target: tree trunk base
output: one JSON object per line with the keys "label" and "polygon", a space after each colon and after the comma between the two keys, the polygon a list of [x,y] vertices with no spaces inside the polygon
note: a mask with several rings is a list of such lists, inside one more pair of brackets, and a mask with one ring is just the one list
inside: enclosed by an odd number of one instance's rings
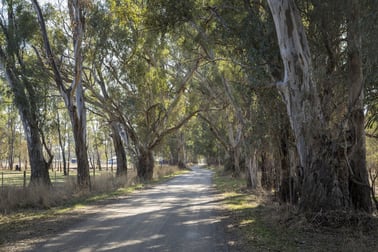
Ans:
{"label": "tree trunk base", "polygon": [[141,150],[138,159],[137,168],[137,172],[138,178],[142,181],[150,181],[153,179],[154,161],[152,151],[148,150]]}

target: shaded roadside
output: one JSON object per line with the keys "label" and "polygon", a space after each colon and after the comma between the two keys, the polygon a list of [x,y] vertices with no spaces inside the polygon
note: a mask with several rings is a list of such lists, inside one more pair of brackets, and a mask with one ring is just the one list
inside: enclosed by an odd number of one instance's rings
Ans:
{"label": "shaded roadside", "polygon": [[[280,205],[273,194],[262,191],[253,191],[246,189],[244,179],[237,179],[227,175],[222,174],[222,170],[215,170],[214,181],[215,186],[219,192],[222,199],[224,214],[225,231],[228,241],[230,251],[327,251],[378,251],[378,219],[376,214],[372,217],[360,216],[326,216],[317,215],[310,220],[297,212],[295,208],[285,205]],[[324,221],[328,221],[326,226]]]}

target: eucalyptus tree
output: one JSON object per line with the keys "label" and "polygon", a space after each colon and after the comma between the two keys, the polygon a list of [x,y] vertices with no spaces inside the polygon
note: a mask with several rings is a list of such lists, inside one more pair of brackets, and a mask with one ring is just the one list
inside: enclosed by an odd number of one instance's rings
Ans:
{"label": "eucalyptus tree", "polygon": [[[337,61],[332,63],[344,65],[347,70],[343,73],[346,88],[343,105],[345,109],[341,111],[341,119],[333,118],[322,102],[322,91],[320,83],[325,80],[314,74],[316,69],[313,63],[309,44],[301,17],[294,1],[288,0],[282,1],[268,0],[275,24],[280,50],[285,72],[283,80],[277,83],[277,87],[281,90],[284,96],[290,123],[296,138],[296,145],[299,155],[301,168],[303,169],[303,179],[301,189],[300,207],[302,211],[357,210],[371,212],[372,208],[365,158],[364,132],[363,90],[361,51],[361,35],[359,27],[359,2],[355,0],[348,1],[346,5],[337,9],[338,18],[340,22],[338,28],[343,30],[337,44],[337,50],[344,50],[347,56],[345,61]],[[316,9],[318,4],[330,12],[330,6],[326,3],[315,2],[312,9]],[[332,53],[325,59],[326,64],[332,61]],[[344,38],[345,43],[340,42],[340,38]],[[334,38],[328,35],[324,38]]]}
{"label": "eucalyptus tree", "polygon": [[[282,106],[270,106],[268,101],[274,102],[279,105],[280,99],[277,93],[266,89],[263,84],[267,82],[280,71],[280,64],[274,40],[269,39],[274,33],[272,22],[267,19],[268,7],[259,1],[215,1],[210,4],[198,4],[196,12],[192,11],[191,20],[186,21],[197,29],[199,35],[197,39],[198,43],[207,54],[209,67],[203,67],[199,69],[202,88],[199,92],[210,100],[214,100],[223,104],[218,108],[225,108],[233,122],[227,126],[226,134],[216,134],[222,138],[223,145],[228,150],[230,159],[226,164],[237,175],[241,171],[250,173],[248,181],[253,187],[257,186],[257,170],[262,160],[273,162],[273,157],[265,154],[269,152],[275,153],[278,160],[280,151],[274,151],[273,146],[278,146],[272,142],[277,140],[280,133],[280,126],[284,124],[272,119]],[[258,111],[266,110],[265,115],[272,115],[271,117],[258,115]],[[213,118],[209,123],[216,122]],[[266,171],[264,175],[270,175]]]}
{"label": "eucalyptus tree", "polygon": [[[169,43],[173,43],[173,41],[166,42],[162,41],[154,41],[155,45],[149,44],[143,45],[148,51],[141,52],[133,59],[130,71],[130,82],[134,84],[134,90],[129,90],[128,99],[132,106],[127,108],[123,122],[125,128],[130,138],[136,147],[136,152],[138,155],[137,168],[139,177],[145,179],[151,179],[154,165],[153,150],[160,144],[164,137],[176,131],[181,127],[193,116],[198,112],[198,108],[193,106],[191,100],[196,99],[189,87],[193,75],[198,66],[199,60],[198,58],[193,59],[186,63],[174,58],[168,57],[175,54],[173,51],[169,52]],[[176,64],[171,67],[170,64]]]}
{"label": "eucalyptus tree", "polygon": [[100,114],[107,123],[111,131],[111,137],[113,144],[117,162],[117,176],[127,176],[127,160],[125,143],[127,139],[121,124],[124,111],[122,109],[125,104],[122,85],[119,79],[122,77],[125,65],[129,58],[132,57],[134,49],[137,45],[136,36],[132,31],[136,31],[134,22],[129,22],[127,26],[124,20],[118,19],[114,12],[117,13],[117,10],[112,10],[112,2],[96,3],[93,7],[92,12],[88,20],[88,41],[89,45],[85,51],[88,66],[85,84],[88,89],[89,93],[87,100],[93,107],[95,113]]}
{"label": "eucalyptus tree", "polygon": [[[222,50],[226,50],[226,47],[219,46],[217,42],[221,43],[220,35],[215,32],[214,13],[211,12],[212,8],[199,1],[155,1],[150,3],[151,10],[148,17],[148,22],[161,31],[170,33],[179,34],[185,38],[185,47],[183,48],[186,55],[196,53],[190,48],[196,48],[203,58],[203,62],[195,73],[195,77],[197,82],[196,91],[201,98],[206,101],[201,103],[201,118],[210,123],[217,124],[213,117],[214,113],[205,111],[215,104],[219,104],[218,111],[222,108],[232,108],[232,99],[229,95],[225,95],[225,91],[224,86],[228,86],[227,81],[228,76],[224,77],[224,72],[221,68],[228,64],[225,60],[219,58],[223,57]],[[231,160],[228,166],[236,175],[240,174],[241,144],[242,140],[243,130],[240,113],[231,111],[227,120],[226,128],[225,134],[220,134],[216,135],[229,154],[229,160]],[[166,11],[160,13],[161,8]],[[212,125],[211,128],[218,128]],[[214,103],[209,102],[214,99]],[[228,116],[224,114],[220,116]]]}
{"label": "eucalyptus tree", "polygon": [[[75,150],[78,166],[77,181],[79,186],[85,189],[90,187],[90,181],[88,157],[86,142],[86,112],[84,96],[84,90],[82,81],[83,65],[83,59],[82,50],[84,38],[85,26],[85,11],[89,10],[88,2],[79,0],[67,0],[68,13],[70,18],[70,23],[69,27],[72,34],[72,62],[59,61],[51,45],[44,17],[37,0],[32,0],[33,5],[38,18],[41,35],[43,39],[43,45],[45,52],[45,56],[47,63],[51,69],[56,86],[60,93],[64,101],[70,117],[75,143]],[[72,79],[66,77],[62,72],[60,66],[68,62],[68,66],[73,68]],[[67,86],[66,82],[72,82]],[[60,57],[64,58],[65,54]]]}
{"label": "eucalyptus tree", "polygon": [[[187,106],[195,97],[189,85],[200,60],[198,54],[191,59],[181,59],[178,43],[172,35],[157,33],[148,26],[141,17],[145,15],[146,7],[143,1],[137,2],[123,1],[125,2],[108,1],[105,6],[95,14],[104,22],[93,22],[93,32],[101,43],[94,41],[96,49],[93,53],[93,63],[88,75],[88,79],[92,84],[87,87],[91,92],[90,102],[105,112],[112,127],[118,131],[112,136],[119,136],[122,129],[125,133],[127,142],[137,157],[136,163],[139,179],[148,180],[152,178],[154,163],[153,152],[167,135],[174,132],[184,125],[197,111],[196,106]],[[124,4],[128,4],[129,8],[123,8]],[[102,15],[100,11],[105,11],[106,16]],[[121,140],[116,145],[120,146]]]}
{"label": "eucalyptus tree", "polygon": [[1,4],[2,14],[0,18],[1,33],[0,62],[3,73],[12,91],[14,97],[14,101],[18,109],[22,122],[27,141],[31,170],[31,184],[40,183],[50,185],[50,181],[48,169],[52,161],[51,155],[47,161],[43,154],[43,148],[39,116],[41,96],[40,93],[46,81],[46,76],[37,56],[34,53],[29,46],[36,32],[36,23],[30,11],[30,5],[24,1],[5,1]]}

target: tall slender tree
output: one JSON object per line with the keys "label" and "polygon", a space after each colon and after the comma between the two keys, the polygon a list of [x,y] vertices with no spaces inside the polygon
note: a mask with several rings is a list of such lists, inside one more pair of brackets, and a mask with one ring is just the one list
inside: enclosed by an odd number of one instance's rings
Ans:
{"label": "tall slender tree", "polygon": [[82,81],[83,65],[82,49],[83,45],[85,24],[85,17],[86,1],[78,0],[68,0],[67,2],[71,24],[73,44],[73,77],[71,83],[68,87],[66,85],[54,53],[52,50],[46,27],[45,21],[40,7],[37,0],[32,0],[37,15],[46,53],[46,58],[52,70],[56,85],[64,101],[70,117],[75,143],[75,150],[78,166],[77,180],[80,187],[85,188],[90,188],[90,180],[88,156],[86,142],[86,112],[84,96],[84,90]]}

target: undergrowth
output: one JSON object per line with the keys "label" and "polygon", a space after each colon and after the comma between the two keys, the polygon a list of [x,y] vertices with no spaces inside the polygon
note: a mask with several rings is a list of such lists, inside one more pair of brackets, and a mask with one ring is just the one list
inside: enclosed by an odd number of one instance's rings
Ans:
{"label": "undergrowth", "polygon": [[229,243],[231,250],[242,251],[378,251],[378,244],[376,240],[378,236],[378,221],[376,215],[354,214],[344,212],[303,214],[294,206],[280,203],[273,193],[260,190],[247,190],[245,179],[233,177],[223,173],[222,168],[214,169],[213,181],[217,189],[221,194],[226,212],[225,220],[227,233],[230,234]]}

